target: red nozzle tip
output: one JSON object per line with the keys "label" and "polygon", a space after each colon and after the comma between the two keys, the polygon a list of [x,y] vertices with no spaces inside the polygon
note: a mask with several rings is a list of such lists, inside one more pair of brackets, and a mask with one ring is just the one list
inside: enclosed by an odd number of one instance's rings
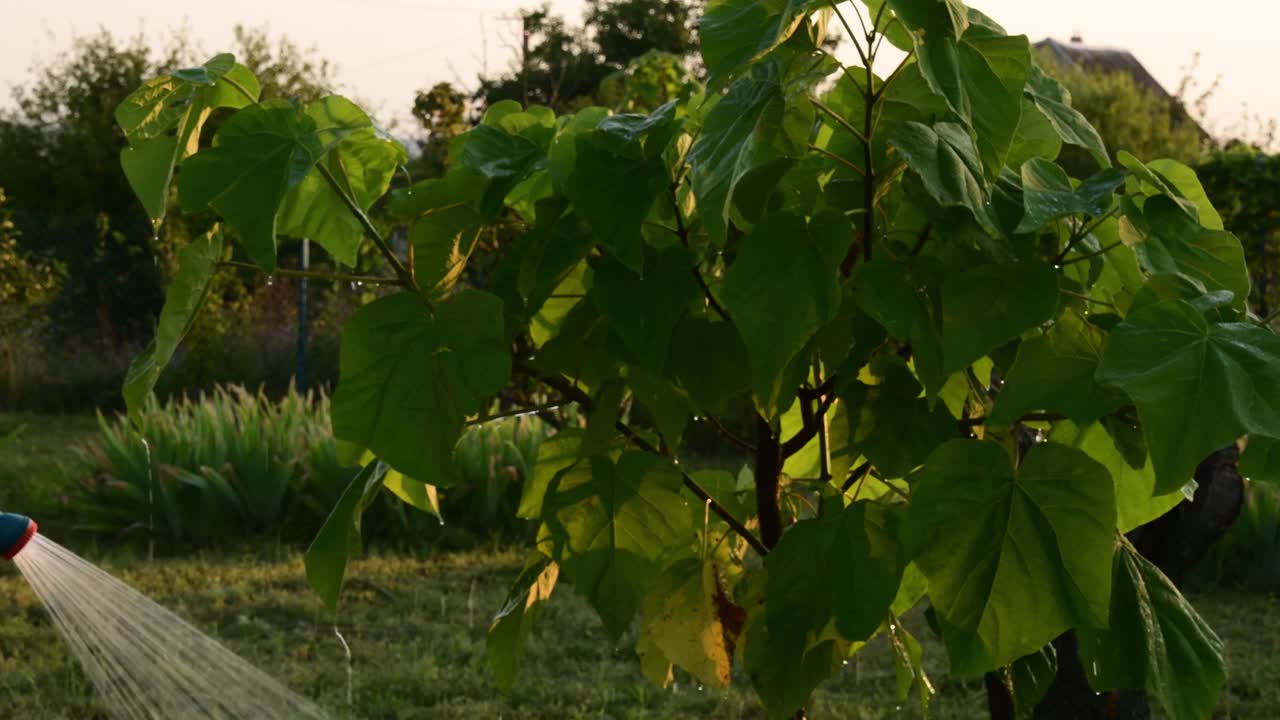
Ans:
{"label": "red nozzle tip", "polygon": [[19,540],[10,547],[2,556],[6,561],[12,561],[26,546],[30,541],[38,532],[38,525],[34,520],[30,520],[24,533]]}

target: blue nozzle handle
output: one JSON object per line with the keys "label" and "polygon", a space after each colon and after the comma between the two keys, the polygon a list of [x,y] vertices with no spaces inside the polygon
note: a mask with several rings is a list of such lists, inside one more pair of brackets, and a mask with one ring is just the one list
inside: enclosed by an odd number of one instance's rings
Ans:
{"label": "blue nozzle handle", "polygon": [[35,523],[28,517],[21,515],[9,513],[0,513],[0,556],[10,560],[20,552],[35,532]]}

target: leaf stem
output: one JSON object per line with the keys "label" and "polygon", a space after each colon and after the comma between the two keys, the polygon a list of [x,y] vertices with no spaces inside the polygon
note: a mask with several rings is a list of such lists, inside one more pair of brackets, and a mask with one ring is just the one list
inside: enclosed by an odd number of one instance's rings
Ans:
{"label": "leaf stem", "polygon": [[[414,290],[422,295],[413,273],[407,269],[372,223],[364,211],[339,183],[321,159],[315,166],[333,190],[348,208],[391,266],[403,285]],[[242,84],[224,74],[223,79],[252,103],[259,104],[259,100],[252,95]],[[424,295],[424,300],[430,304]]]}
{"label": "leaf stem", "polygon": [[412,288],[421,294],[413,275],[401,261],[378,231],[359,204],[348,194],[322,160],[315,165],[330,186],[352,213],[406,287]]}
{"label": "leaf stem", "polygon": [[[728,312],[715,297],[696,263],[690,269],[697,283],[701,289],[710,307],[726,321],[731,321]],[[677,226],[675,232],[686,249],[690,248],[687,229],[684,223],[682,213],[680,209],[675,186],[671,186],[668,195],[671,203]]]}
{"label": "leaf stem", "polygon": [[562,407],[565,403],[561,401],[555,401],[532,407],[517,408],[504,412],[477,418],[465,422],[464,426],[473,426],[482,425],[493,421],[497,421],[530,415],[539,415]]}
{"label": "leaf stem", "polygon": [[400,279],[377,276],[368,276],[337,273],[328,273],[321,271],[308,271],[280,268],[270,272],[262,271],[256,264],[234,261],[220,261],[218,267],[252,270],[271,276],[296,277],[339,282],[353,282],[374,285],[389,285],[400,286],[404,284]]}
{"label": "leaf stem", "polygon": [[1067,260],[1058,263],[1058,267],[1062,267],[1094,258],[1098,256],[1103,255],[1109,252],[1113,249],[1123,244],[1123,241],[1116,241],[1098,250]]}
{"label": "leaf stem", "polygon": [[863,177],[867,175],[866,171],[853,162],[841,156],[810,143],[809,149],[825,156],[851,169]]}
{"label": "leaf stem", "polygon": [[1088,223],[1081,226],[1069,239],[1065,247],[1055,257],[1053,261],[1053,265],[1062,265],[1064,259],[1079,241],[1086,237],[1103,222],[1104,222],[1115,214],[1116,210],[1112,209]]}
{"label": "leaf stem", "polygon": [[810,96],[809,100],[814,107],[830,117],[834,120],[844,129],[849,132],[862,142],[866,144],[867,140],[864,134],[834,110],[816,98]]}
{"label": "leaf stem", "polygon": [[1102,306],[1114,309],[1118,309],[1114,303],[1109,302],[1090,297],[1090,296],[1070,291],[1063,289],[1059,289],[1060,293]]}

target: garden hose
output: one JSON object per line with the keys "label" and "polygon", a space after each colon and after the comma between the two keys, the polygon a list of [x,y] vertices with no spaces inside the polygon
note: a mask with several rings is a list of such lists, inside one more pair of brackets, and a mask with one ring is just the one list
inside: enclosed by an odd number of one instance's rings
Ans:
{"label": "garden hose", "polygon": [[23,549],[35,535],[38,529],[37,523],[26,516],[0,512],[0,555],[6,560],[13,560]]}

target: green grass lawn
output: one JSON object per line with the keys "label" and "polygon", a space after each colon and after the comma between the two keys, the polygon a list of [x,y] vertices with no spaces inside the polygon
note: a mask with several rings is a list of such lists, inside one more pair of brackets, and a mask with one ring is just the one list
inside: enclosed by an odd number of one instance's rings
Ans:
{"label": "green grass lawn", "polygon": [[97,419],[92,415],[48,415],[0,413],[0,511],[17,512],[39,518],[44,526],[61,529],[70,524],[66,504],[67,489],[86,473],[86,466],[78,451],[86,440],[97,431]]}
{"label": "green grass lawn", "polygon": [[[491,614],[502,603],[507,584],[519,570],[519,553],[494,549],[421,558],[376,556],[355,564],[336,627],[352,648],[352,705],[347,704],[347,660],[331,617],[305,587],[300,557],[292,554],[276,558],[223,554],[179,560],[107,559],[103,566],[159,602],[185,616],[261,668],[329,708],[336,718],[761,718],[745,679],[737,676],[729,692],[701,688],[678,673],[675,687],[660,691],[643,680],[628,635],[616,647],[607,640],[595,616],[567,585],[559,588],[532,639],[522,675],[509,695],[494,688],[484,662],[485,633]],[[25,583],[6,566],[0,584],[0,699],[11,717],[86,719],[98,717],[90,688]],[[1280,711],[1280,599],[1221,591],[1193,599],[1226,641],[1231,663],[1229,691],[1222,696],[1219,717],[1271,719]],[[890,659],[882,643],[872,643],[821,689],[810,711],[814,718],[895,718],[920,716],[914,697],[898,708]],[[982,718],[985,700],[977,683],[950,683],[942,669],[943,653],[916,613],[906,623],[924,643],[928,667],[939,693],[932,707],[937,718]]]}
{"label": "green grass lawn", "polygon": [[[0,433],[24,423],[27,431],[0,447],[0,508],[26,512],[40,519],[52,538],[65,541],[161,604],[169,607],[302,694],[316,698],[338,718],[762,718],[745,677],[737,676],[728,692],[700,687],[678,671],[674,687],[657,690],[642,677],[629,633],[616,646],[607,639],[598,619],[568,584],[559,586],[530,642],[523,673],[509,695],[496,690],[484,662],[485,630],[522,563],[519,551],[498,549],[414,555],[375,554],[353,565],[336,627],[351,647],[351,704],[348,700],[348,663],[332,617],[304,584],[301,558],[296,551],[268,546],[151,561],[128,549],[106,549],[64,530],[75,522],[58,498],[85,469],[70,450],[96,429],[93,417],[0,416]],[[0,565],[0,717],[89,720],[102,717],[86,680],[56,634],[46,614],[10,563]],[[1280,718],[1280,598],[1221,590],[1191,599],[1225,640],[1230,664],[1228,688],[1220,700],[1219,718]],[[809,712],[813,718],[919,718],[917,698],[898,703],[888,647],[874,641],[820,690]],[[985,699],[979,682],[957,683],[946,677],[944,652],[915,611],[904,622],[925,646],[926,665],[937,691],[932,716],[956,720],[985,717]]]}

